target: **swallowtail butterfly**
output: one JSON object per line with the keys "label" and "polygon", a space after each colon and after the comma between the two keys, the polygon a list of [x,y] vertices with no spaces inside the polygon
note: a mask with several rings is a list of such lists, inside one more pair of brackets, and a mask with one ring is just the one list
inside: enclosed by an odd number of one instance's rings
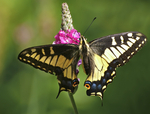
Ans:
{"label": "swallowtail butterfly", "polygon": [[68,91],[73,93],[75,91],[75,87],[77,87],[79,83],[78,78],[77,80],[76,66],[80,56],[81,58],[84,71],[87,76],[87,78],[84,84],[84,85],[87,89],[87,95],[90,96],[99,96],[102,100],[103,96],[103,93],[106,88],[108,84],[112,82],[116,74],[116,68],[123,65],[128,62],[137,51],[142,48],[146,41],[146,36],[141,33],[137,32],[125,32],[123,33],[122,33],[111,35],[104,37],[96,39],[87,43],[86,39],[82,36],[81,36],[79,45],[71,44],[64,44],[46,45],[28,48],[24,50],[19,54],[18,59],[23,62],[31,65],[36,68],[46,72],[49,72],[51,74],[55,74],[57,77],[59,85],[60,86],[58,96],[61,91]]}

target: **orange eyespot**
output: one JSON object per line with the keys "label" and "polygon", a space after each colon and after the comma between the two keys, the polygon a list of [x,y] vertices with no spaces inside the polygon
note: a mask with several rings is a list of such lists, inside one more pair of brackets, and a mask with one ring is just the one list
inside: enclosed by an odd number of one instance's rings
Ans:
{"label": "orange eyespot", "polygon": [[79,84],[76,82],[75,82],[73,83],[73,87],[75,87]]}
{"label": "orange eyespot", "polygon": [[88,89],[90,89],[90,85],[88,84],[83,85]]}

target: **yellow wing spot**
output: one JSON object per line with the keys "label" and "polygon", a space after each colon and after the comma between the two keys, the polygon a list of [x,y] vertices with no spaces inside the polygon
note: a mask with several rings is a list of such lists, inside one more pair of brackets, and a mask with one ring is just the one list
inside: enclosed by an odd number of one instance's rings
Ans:
{"label": "yellow wing spot", "polygon": [[[97,68],[95,66],[94,71],[94,75],[90,76],[92,77],[92,81],[97,81],[98,79],[98,76],[99,72]],[[101,76],[99,76],[100,80],[101,78]],[[99,67],[98,66],[98,68],[99,68]],[[101,67],[100,68],[101,70]]]}
{"label": "yellow wing spot", "polygon": [[136,33],[137,36],[142,36],[142,34],[140,33]]}
{"label": "yellow wing spot", "polygon": [[50,47],[50,54],[54,54],[54,52],[53,47]]}
{"label": "yellow wing spot", "polygon": [[133,55],[135,53],[133,52],[130,54]]}
{"label": "yellow wing spot", "polygon": [[40,68],[42,67],[38,65],[37,67]]}
{"label": "yellow wing spot", "polygon": [[106,85],[105,84],[102,88],[102,90],[106,89]]}
{"label": "yellow wing spot", "polygon": [[134,49],[137,51],[139,48]]}
{"label": "yellow wing spot", "polygon": [[136,40],[139,40],[140,38],[141,37],[136,37]]}
{"label": "yellow wing spot", "polygon": [[69,68],[65,69],[67,70],[67,74],[66,75],[68,79],[71,79],[72,73],[71,74],[72,70],[70,65]]}
{"label": "yellow wing spot", "polygon": [[67,70],[65,69],[63,73],[64,73],[64,77],[68,76],[67,75]]}
{"label": "yellow wing spot", "polygon": [[133,33],[128,33],[127,35],[128,37],[132,37]]}
{"label": "yellow wing spot", "polygon": [[47,71],[45,70],[47,69],[43,68],[44,71]]}
{"label": "yellow wing spot", "polygon": [[112,77],[115,73],[115,72],[114,70],[111,74]]}
{"label": "yellow wing spot", "polygon": [[35,59],[38,61],[40,58],[40,54],[36,56]]}
{"label": "yellow wing spot", "polygon": [[127,41],[127,43],[130,47],[134,44],[129,41]]}
{"label": "yellow wing spot", "polygon": [[23,58],[19,57],[20,60],[23,60],[21,59]]}
{"label": "yellow wing spot", "polygon": [[101,72],[99,70],[96,75],[97,75],[97,80],[94,81],[101,80],[102,77],[104,77],[104,73],[106,70],[105,71],[106,67],[104,67]]}
{"label": "yellow wing spot", "polygon": [[131,38],[128,39],[133,43],[137,42],[136,41],[135,39]]}
{"label": "yellow wing spot", "polygon": [[52,73],[51,70],[48,70],[49,73]]}
{"label": "yellow wing spot", "polygon": [[26,59],[23,59],[23,61],[26,61]]}
{"label": "yellow wing spot", "polygon": [[97,92],[97,93],[98,96],[102,96],[102,93],[101,92]]}
{"label": "yellow wing spot", "polygon": [[139,44],[139,48],[140,47],[143,45]]}
{"label": "yellow wing spot", "polygon": [[[94,69],[94,73],[95,74],[91,75],[92,79],[94,79],[91,81],[95,81],[100,80],[102,79],[100,78],[104,76],[104,73],[107,69],[108,65],[107,61],[99,56],[100,55],[94,54],[94,58],[95,64],[96,65]],[[94,77],[92,77],[92,76],[93,76]]]}
{"label": "yellow wing spot", "polygon": [[130,49],[129,48],[127,45],[123,44],[122,43],[121,47],[126,50]]}
{"label": "yellow wing spot", "polygon": [[61,82],[62,81],[58,80],[58,83],[61,84]]}
{"label": "yellow wing spot", "polygon": [[144,38],[145,42],[147,41],[146,37],[145,40]]}
{"label": "yellow wing spot", "polygon": [[128,56],[127,59],[130,59],[131,56]]}
{"label": "yellow wing spot", "polygon": [[118,64],[117,67],[118,67],[122,64]]}
{"label": "yellow wing spot", "polygon": [[67,91],[71,92],[70,88],[69,90],[68,88]]}
{"label": "yellow wing spot", "polygon": [[120,58],[118,57],[122,54],[118,52],[114,47],[110,47],[110,48],[116,56],[118,58]]}
{"label": "yellow wing spot", "polygon": [[142,44],[144,44],[144,41],[142,41]]}
{"label": "yellow wing spot", "polygon": [[63,87],[62,86],[60,90],[62,90],[62,91],[66,89]]}
{"label": "yellow wing spot", "polygon": [[125,60],[122,62],[125,63],[127,61]]}
{"label": "yellow wing spot", "polygon": [[108,63],[112,62],[103,54],[101,57],[104,58]]}
{"label": "yellow wing spot", "polygon": [[108,79],[110,80],[107,80],[107,84],[108,83],[112,82],[112,79]]}
{"label": "yellow wing spot", "polygon": [[121,43],[124,43],[124,39],[122,35],[121,37],[120,35]]}
{"label": "yellow wing spot", "polygon": [[46,59],[45,63],[49,65],[50,62],[52,57],[50,56]]}
{"label": "yellow wing spot", "polygon": [[126,51],[125,50],[118,46],[116,48],[118,49],[121,54],[122,54]]}
{"label": "yellow wing spot", "polygon": [[24,51],[20,54],[24,54],[23,55],[29,52],[25,51]]}
{"label": "yellow wing spot", "polygon": [[[106,64],[107,67],[108,64],[104,59],[99,56],[95,54],[94,56],[95,64],[94,72],[90,73],[92,74],[87,78],[87,80],[94,81],[100,80],[102,75],[101,73],[103,73],[103,71],[100,72],[99,70],[105,70],[103,69],[102,68],[102,64],[107,63]],[[104,63],[103,62],[104,60]],[[93,75],[93,73],[94,73],[94,74]]]}
{"label": "yellow wing spot", "polygon": [[30,60],[27,60],[28,63],[30,63]]}
{"label": "yellow wing spot", "polygon": [[68,60],[67,58],[64,64],[64,67],[62,68],[66,68],[69,62],[69,58]]}
{"label": "yellow wing spot", "polygon": [[39,61],[43,62],[44,64],[44,62],[47,57],[48,56],[43,56]]}
{"label": "yellow wing spot", "polygon": [[30,63],[34,66],[35,66],[35,63]]}
{"label": "yellow wing spot", "polygon": [[42,50],[43,55],[45,55],[45,51],[43,47]]}
{"label": "yellow wing spot", "polygon": [[97,97],[98,95],[101,99],[102,101],[102,93],[101,92],[97,92]]}
{"label": "yellow wing spot", "polygon": [[[77,77],[74,71],[73,73],[72,80],[77,79]],[[75,81],[74,84],[76,87],[78,85]]]}
{"label": "yellow wing spot", "polygon": [[57,61],[58,56],[56,55],[55,55],[50,63],[50,65],[55,66],[55,65]]}
{"label": "yellow wing spot", "polygon": [[56,66],[63,67],[63,65],[66,59],[63,55],[60,55],[58,59],[58,61],[56,65]]}
{"label": "yellow wing spot", "polygon": [[91,96],[95,96],[95,92],[93,92],[92,91]]}
{"label": "yellow wing spot", "polygon": [[31,50],[32,53],[36,51],[35,47],[34,49],[33,47]]}
{"label": "yellow wing spot", "polygon": [[107,48],[104,53],[107,58],[111,61],[114,61],[112,60],[116,59],[115,55]]}
{"label": "yellow wing spot", "polygon": [[71,60],[67,59],[64,64],[63,68],[66,68],[72,63],[73,59],[73,57]]}
{"label": "yellow wing spot", "polygon": [[[104,72],[108,69],[107,68],[109,65],[102,57],[101,62],[103,64],[103,68],[101,72],[98,73],[102,73],[102,76],[104,76]],[[100,79],[99,78],[99,80],[100,80]]]}
{"label": "yellow wing spot", "polygon": [[38,54],[36,53],[35,53],[31,55],[32,58],[36,58],[34,57]]}
{"label": "yellow wing spot", "polygon": [[112,39],[112,45],[116,45],[117,44],[115,40],[115,37],[111,37]]}
{"label": "yellow wing spot", "polygon": [[28,53],[24,56],[29,57],[30,57],[30,55]]}

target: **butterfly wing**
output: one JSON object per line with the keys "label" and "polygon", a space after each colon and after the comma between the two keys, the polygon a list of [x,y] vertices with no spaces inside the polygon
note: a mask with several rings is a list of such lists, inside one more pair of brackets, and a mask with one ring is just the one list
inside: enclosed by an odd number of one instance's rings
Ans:
{"label": "butterfly wing", "polygon": [[78,45],[68,44],[58,44],[56,45],[47,45],[34,47],[28,48],[24,50],[19,54],[18,58],[19,60],[32,66],[43,71],[48,72],[52,74],[55,74],[57,77],[59,85],[60,86],[58,96],[61,91],[68,91],[73,93],[79,82],[77,78],[76,67],[79,57],[79,52]]}
{"label": "butterfly wing", "polygon": [[88,76],[85,82],[85,86],[88,90],[87,91],[87,95],[92,96],[100,96],[102,100],[103,96],[103,93],[106,88],[108,84],[112,82],[114,77],[116,74],[116,68],[119,66],[121,66],[128,62],[135,53],[145,44],[146,40],[146,36],[141,33],[137,32],[126,32],[124,33],[123,33],[111,35],[105,37],[99,38],[90,42],[89,43],[90,50],[89,53],[90,53],[88,57],[85,57],[85,60],[87,61],[83,61],[85,71]]}

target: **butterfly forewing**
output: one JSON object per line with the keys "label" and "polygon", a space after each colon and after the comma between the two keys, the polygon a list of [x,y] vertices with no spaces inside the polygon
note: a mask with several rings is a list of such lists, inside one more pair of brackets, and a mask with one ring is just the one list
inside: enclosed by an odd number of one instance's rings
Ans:
{"label": "butterfly forewing", "polygon": [[79,57],[79,52],[78,45],[69,44],[67,45],[62,44],[58,44],[56,45],[47,45],[34,47],[28,48],[24,50],[19,54],[18,59],[21,61],[31,65],[36,68],[49,73],[57,75],[57,78],[59,83],[60,89],[59,91],[68,91],[73,92],[74,90],[73,83],[79,84],[78,83],[76,71],[76,67]]}
{"label": "butterfly forewing", "polygon": [[146,36],[141,33],[137,32],[127,32],[123,33],[111,35],[94,40],[89,43],[90,46],[94,53],[95,53],[99,55],[103,58],[109,63],[110,63],[115,59],[119,59],[120,63],[120,65],[124,65],[138,50],[142,48],[142,47],[145,43],[147,39],[146,40]]}
{"label": "butterfly forewing", "polygon": [[107,86],[107,84],[112,82],[114,77],[116,74],[116,68],[123,65],[130,60],[132,56],[144,45],[146,41],[146,37],[142,33],[136,32],[127,32],[123,33],[111,35],[94,40],[90,42],[89,41],[90,53],[92,54],[89,54],[89,64],[91,64],[93,65],[90,72],[89,69],[86,69],[86,74],[88,74],[88,77],[85,83],[85,85],[87,88],[87,95],[100,96],[101,98],[103,97],[103,93]]}

